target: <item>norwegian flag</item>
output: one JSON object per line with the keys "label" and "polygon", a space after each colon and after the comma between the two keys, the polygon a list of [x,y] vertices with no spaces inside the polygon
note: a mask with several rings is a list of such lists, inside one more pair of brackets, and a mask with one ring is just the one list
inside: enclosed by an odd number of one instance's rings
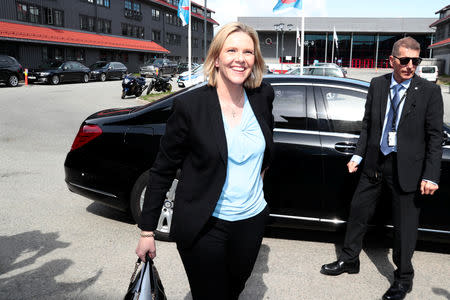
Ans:
{"label": "norwegian flag", "polygon": [[302,10],[302,0],[278,0],[277,4],[274,6],[273,11],[275,13],[282,13],[292,9]]}
{"label": "norwegian flag", "polygon": [[182,25],[184,26],[188,24],[189,24],[189,9],[190,1],[188,0],[181,0],[179,1],[178,12],[178,16],[182,21]]}

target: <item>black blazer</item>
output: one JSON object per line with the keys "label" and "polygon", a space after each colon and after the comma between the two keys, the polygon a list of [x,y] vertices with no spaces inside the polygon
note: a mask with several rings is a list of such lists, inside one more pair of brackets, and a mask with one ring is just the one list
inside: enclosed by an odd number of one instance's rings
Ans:
{"label": "black blazer", "polygon": [[[440,166],[442,154],[443,104],[440,86],[414,75],[408,90],[397,131],[397,167],[400,186],[404,192],[412,192],[417,190],[422,179],[427,179],[438,183],[440,175]],[[362,126],[361,134],[354,154],[363,157],[362,171],[370,177],[374,177],[377,167],[380,149],[380,141],[382,133],[392,73],[372,79],[369,89]]]}
{"label": "black blazer", "polygon": [[[216,88],[205,85],[174,100],[171,116],[168,120],[165,133],[160,142],[160,148],[155,161],[150,171],[150,177],[139,226],[142,230],[151,231],[156,229],[163,202],[178,169],[182,168],[174,202],[174,210],[171,228],[171,236],[180,246],[189,246],[205,224],[212,214],[221,193],[226,177],[227,163],[228,157],[226,139],[221,110]],[[262,167],[263,170],[268,166],[272,152],[273,144],[273,125],[272,106],[274,95],[272,87],[268,84],[262,83],[260,87],[253,89],[246,89],[247,97],[265,138],[266,146]]]}

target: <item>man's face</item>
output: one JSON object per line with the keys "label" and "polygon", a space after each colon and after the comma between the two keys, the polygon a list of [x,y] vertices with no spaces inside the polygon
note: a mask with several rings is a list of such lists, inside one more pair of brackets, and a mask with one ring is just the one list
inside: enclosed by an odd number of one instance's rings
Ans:
{"label": "man's face", "polygon": [[400,83],[413,77],[417,66],[412,63],[410,59],[406,65],[401,64],[398,58],[410,57],[411,58],[418,58],[420,54],[420,50],[414,50],[403,47],[400,47],[396,57],[391,55],[389,58],[391,67],[394,69],[394,79],[399,83]]}

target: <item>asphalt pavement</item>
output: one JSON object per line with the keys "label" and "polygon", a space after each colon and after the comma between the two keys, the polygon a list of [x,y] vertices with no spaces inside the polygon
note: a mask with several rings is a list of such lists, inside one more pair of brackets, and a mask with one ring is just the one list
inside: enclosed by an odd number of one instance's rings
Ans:
{"label": "asphalt pavement", "polygon": [[[136,259],[134,252],[140,231],[125,214],[69,192],[64,182],[64,160],[83,119],[94,112],[106,108],[142,105],[143,101],[131,97],[120,100],[120,81],[68,84],[56,86],[40,85],[23,86],[16,88],[0,87],[0,245],[0,299],[123,299]],[[300,230],[270,229],[264,239],[254,271],[240,300],[273,299],[293,300],[298,299],[380,299],[392,280],[393,265],[389,238],[370,237],[361,255],[361,274],[330,277],[319,274],[320,266],[335,259],[343,238],[342,233],[328,233]],[[420,242],[413,260],[416,270],[414,289],[407,299],[450,299],[450,245]],[[189,286],[174,243],[158,242],[156,264],[170,300],[190,300]],[[369,72],[349,70],[350,77],[370,77]],[[447,121],[450,101],[449,94],[443,91]]]}

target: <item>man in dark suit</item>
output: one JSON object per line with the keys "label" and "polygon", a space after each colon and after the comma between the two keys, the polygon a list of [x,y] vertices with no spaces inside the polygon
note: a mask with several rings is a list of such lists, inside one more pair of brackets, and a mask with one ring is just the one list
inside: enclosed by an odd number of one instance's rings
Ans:
{"label": "man in dark suit", "polygon": [[327,275],[338,275],[346,272],[350,274],[359,272],[359,254],[362,248],[362,241],[367,228],[367,223],[374,210],[383,186],[387,187],[391,194],[392,202],[394,233],[393,260],[397,268],[394,273],[394,282],[384,295],[382,299],[404,299],[407,293],[411,291],[414,271],[411,261],[416,244],[418,223],[420,210],[416,203],[416,197],[419,192],[424,195],[432,195],[438,188],[442,151],[443,103],[439,86],[424,80],[413,73],[420,62],[420,44],[410,36],[397,41],[393,47],[390,63],[394,73],[374,78],[369,87],[360,137],[353,157],[347,165],[350,173],[356,172],[360,163],[362,172],[359,183],[353,196],[343,249],[337,261],[322,266],[321,273]]}

